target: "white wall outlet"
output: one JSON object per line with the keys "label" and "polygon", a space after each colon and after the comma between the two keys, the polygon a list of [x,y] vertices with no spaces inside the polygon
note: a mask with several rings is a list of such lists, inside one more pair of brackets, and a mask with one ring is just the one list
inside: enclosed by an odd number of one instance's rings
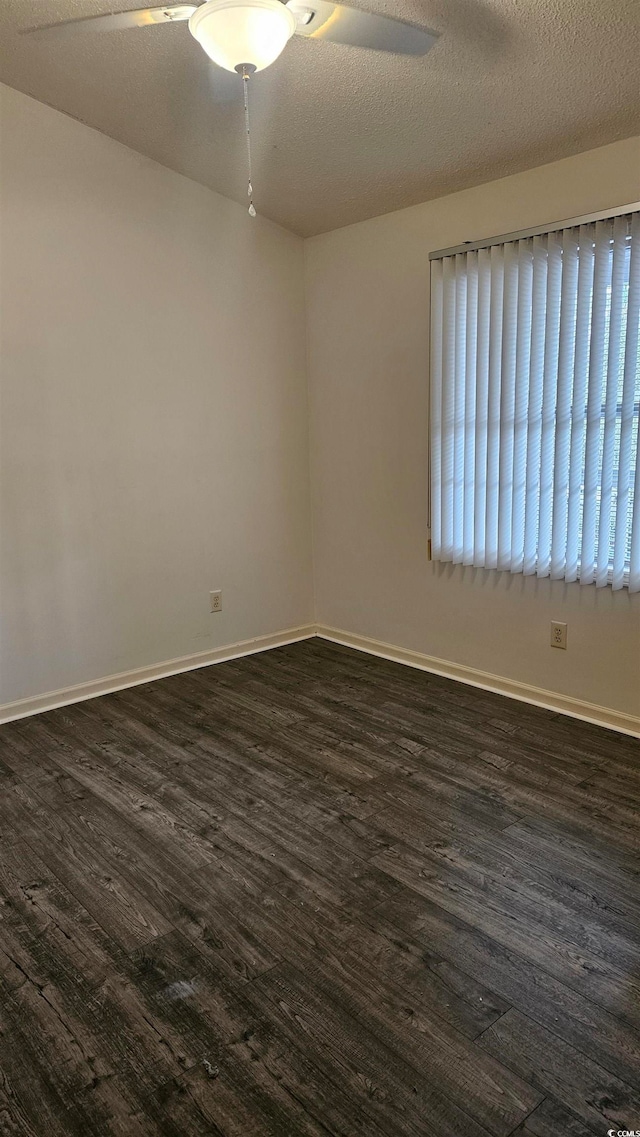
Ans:
{"label": "white wall outlet", "polygon": [[567,624],[562,622],[551,622],[551,633],[550,642],[552,647],[563,649],[567,649]]}
{"label": "white wall outlet", "polygon": [[210,609],[212,613],[219,613],[222,609],[222,590],[210,591]]}

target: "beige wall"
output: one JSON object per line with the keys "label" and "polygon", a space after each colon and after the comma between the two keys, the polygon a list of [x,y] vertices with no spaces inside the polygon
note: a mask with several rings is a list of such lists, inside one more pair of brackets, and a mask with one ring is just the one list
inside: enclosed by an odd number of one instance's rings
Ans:
{"label": "beige wall", "polygon": [[[430,565],[426,562],[428,250],[624,203],[640,197],[639,141],[626,142],[306,241],[307,348],[310,408],[306,405],[303,241],[262,220],[250,223],[244,209],[21,94],[0,87],[0,367],[0,704],[308,623],[313,616],[307,423],[311,422],[316,616],[321,623],[630,713],[640,711],[640,596],[482,571]],[[567,653],[548,648],[549,619],[569,621]],[[224,611],[210,616],[208,590],[223,588]]]}
{"label": "beige wall", "polygon": [[[480,570],[426,563],[429,250],[629,203],[640,198],[640,147],[636,138],[306,241],[308,339],[316,601],[318,622],[631,714],[640,713],[640,595]],[[549,647],[549,620],[568,621],[568,651]]]}
{"label": "beige wall", "polygon": [[[251,222],[244,209],[13,90],[2,88],[0,281],[1,549],[0,703],[300,625],[312,619],[302,241],[265,221]],[[223,613],[209,615],[209,589],[223,588]]]}

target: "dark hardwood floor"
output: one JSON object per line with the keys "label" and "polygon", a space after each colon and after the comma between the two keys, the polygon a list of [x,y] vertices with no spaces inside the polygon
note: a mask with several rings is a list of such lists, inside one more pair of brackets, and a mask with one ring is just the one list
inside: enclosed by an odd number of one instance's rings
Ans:
{"label": "dark hardwood floor", "polygon": [[15,1137],[200,1137],[321,1137],[508,1137],[603,1137],[609,1129],[640,1129],[640,901],[639,876],[640,741],[314,639],[89,701],[0,727],[0,1134]]}

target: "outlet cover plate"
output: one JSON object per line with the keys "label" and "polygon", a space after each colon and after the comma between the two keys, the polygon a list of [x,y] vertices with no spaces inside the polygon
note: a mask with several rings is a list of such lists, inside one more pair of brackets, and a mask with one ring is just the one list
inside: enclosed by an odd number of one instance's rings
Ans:
{"label": "outlet cover plate", "polygon": [[210,609],[211,613],[217,613],[222,611],[222,591],[220,590],[210,591]]}
{"label": "outlet cover plate", "polygon": [[567,623],[552,621],[551,626],[550,643],[552,647],[566,650],[567,646]]}

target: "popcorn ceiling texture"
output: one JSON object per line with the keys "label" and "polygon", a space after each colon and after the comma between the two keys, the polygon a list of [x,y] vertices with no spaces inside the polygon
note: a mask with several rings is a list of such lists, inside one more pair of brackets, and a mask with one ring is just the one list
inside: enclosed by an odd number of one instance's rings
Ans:
{"label": "popcorn ceiling texture", "polygon": [[[306,237],[519,171],[635,134],[640,120],[640,9],[634,0],[378,0],[358,5],[435,29],[442,37],[425,59],[404,59],[295,37],[275,65],[252,80],[255,202],[259,213]],[[79,119],[140,152],[237,201],[247,200],[241,80],[214,67],[182,24],[94,35],[83,31],[42,42],[16,34],[22,28],[138,5],[134,0],[6,0],[0,7],[0,80]]]}

